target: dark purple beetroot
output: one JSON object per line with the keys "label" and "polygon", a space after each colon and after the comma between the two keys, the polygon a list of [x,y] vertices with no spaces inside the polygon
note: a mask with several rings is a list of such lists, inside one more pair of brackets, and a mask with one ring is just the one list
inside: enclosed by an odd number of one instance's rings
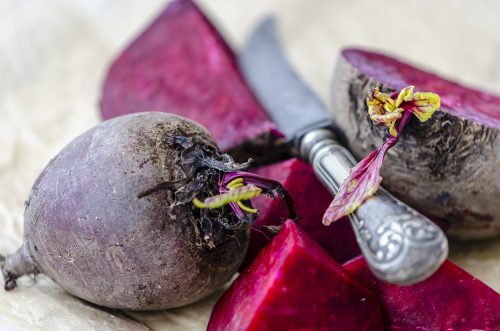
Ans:
{"label": "dark purple beetroot", "polygon": [[[331,195],[317,179],[311,166],[300,159],[291,159],[283,162],[254,169],[255,173],[281,182],[293,198],[296,212],[299,218],[299,226],[305,232],[317,243],[327,251],[337,262],[342,263],[360,254],[361,254],[348,218],[344,218],[328,226],[323,225],[321,221],[324,213],[332,199]],[[271,241],[273,234],[264,227],[281,225],[287,214],[287,209],[279,200],[257,199],[253,200],[253,204],[259,211],[259,217],[252,227],[251,238],[247,256],[241,268],[248,266],[255,258],[261,249]]]}
{"label": "dark purple beetroot", "polygon": [[358,282],[291,221],[286,221],[281,231],[259,255],[249,268],[242,273],[220,299],[214,308],[207,331],[237,330],[241,331],[260,330],[368,330],[372,331],[383,330],[379,304],[373,294]]}
{"label": "dark purple beetroot", "polygon": [[399,142],[386,157],[382,171],[383,185],[400,198],[423,212],[449,221],[449,235],[464,238],[480,238],[500,234],[500,205],[497,200],[500,195],[500,172],[493,169],[500,169],[500,97],[467,87],[381,54],[357,49],[347,49],[342,52],[338,62],[332,88],[333,113],[338,127],[343,134],[348,146],[357,158],[362,158],[382,143],[387,131],[381,126],[374,126],[367,116],[366,97],[374,87],[380,87],[382,91],[394,91],[414,84],[416,91],[426,91],[438,93],[441,98],[441,111],[436,112],[430,120],[424,123],[414,120],[406,127]]}
{"label": "dark purple beetroot", "polygon": [[107,307],[144,310],[161,309],[180,306],[196,301],[216,290],[232,277],[244,258],[248,241],[248,226],[242,226],[230,231],[220,223],[235,224],[236,218],[229,208],[206,211],[195,208],[191,201],[194,195],[201,197],[218,193],[219,171],[200,165],[201,160],[216,160],[222,157],[214,141],[206,130],[195,123],[174,115],[163,113],[142,113],[123,116],[104,122],[76,138],[57,155],[42,172],[32,188],[25,211],[25,243],[17,253],[0,262],[6,282],[6,290],[15,287],[15,279],[23,274],[41,272],[49,276],[70,293],[91,302]]}
{"label": "dark purple beetroot", "polygon": [[260,137],[259,143],[266,143],[267,137],[272,141],[274,124],[269,121],[243,80],[238,70],[234,54],[214,27],[196,5],[191,0],[178,0],[171,3],[161,15],[123,51],[112,65],[105,80],[102,94],[101,107],[103,119],[107,119],[120,115],[144,111],[160,111],[178,114],[203,124],[213,135],[222,150],[227,150],[239,145],[245,141]]}
{"label": "dark purple beetroot", "polygon": [[480,281],[449,261],[445,262],[435,274],[420,284],[409,286],[397,286],[378,280],[371,272],[362,256],[345,263],[344,267],[366,286],[375,292],[382,302],[386,322],[389,329],[398,331],[409,330],[482,330],[493,331],[500,330],[500,295]]}

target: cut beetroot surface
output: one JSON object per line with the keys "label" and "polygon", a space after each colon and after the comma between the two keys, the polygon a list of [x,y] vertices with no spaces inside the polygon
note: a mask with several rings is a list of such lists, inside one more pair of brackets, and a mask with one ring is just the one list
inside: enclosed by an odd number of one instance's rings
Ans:
{"label": "cut beetroot surface", "polygon": [[342,56],[365,75],[372,77],[398,90],[410,85],[416,86],[416,90],[423,91],[431,91],[440,95],[441,99],[441,108],[451,114],[473,120],[489,127],[500,129],[500,97],[475,89],[467,87],[429,72],[422,70],[393,58],[379,53],[356,49],[347,49],[342,52]]}
{"label": "cut beetroot surface", "polygon": [[[303,230],[332,256],[337,262],[342,263],[360,254],[361,254],[348,218],[344,218],[329,226],[323,225],[321,221],[324,212],[332,200],[332,196],[316,177],[311,166],[300,159],[291,159],[286,161],[256,169],[254,172],[265,177],[271,178],[281,182],[290,193],[294,201],[299,220],[299,226]],[[263,247],[269,243],[273,235],[262,226],[280,225],[287,215],[286,209],[278,199],[272,200],[268,198],[254,199],[253,205],[259,210],[259,216],[252,229],[251,238],[246,260],[243,264],[242,269],[252,262]]]}
{"label": "cut beetroot surface", "polygon": [[234,54],[217,31],[194,3],[189,0],[179,0],[171,3],[166,9],[116,60],[111,66],[104,84],[101,105],[102,115],[104,119],[135,112],[156,111],[175,113],[196,121],[206,126],[216,139],[221,150],[227,150],[247,140],[272,131],[274,124],[270,122],[244,82],[237,68]]}
{"label": "cut beetroot surface", "polygon": [[373,294],[358,282],[291,221],[286,221],[282,230],[260,254],[251,266],[239,276],[218,302],[213,311],[208,327],[208,331],[237,330],[358,330],[383,330],[379,304]]}
{"label": "cut beetroot surface", "polygon": [[388,324],[389,329],[396,330],[500,330],[500,295],[480,281],[451,262],[447,260],[438,271],[428,279],[419,284],[411,286],[397,286],[378,280],[370,271],[363,257],[358,257],[348,262],[343,266],[366,286],[374,291],[379,297],[383,305],[385,318]]}

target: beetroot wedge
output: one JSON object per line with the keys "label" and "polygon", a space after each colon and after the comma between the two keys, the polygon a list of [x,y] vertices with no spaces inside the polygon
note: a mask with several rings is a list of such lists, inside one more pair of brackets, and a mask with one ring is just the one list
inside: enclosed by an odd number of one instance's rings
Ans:
{"label": "beetroot wedge", "polygon": [[480,281],[449,261],[445,261],[441,268],[430,278],[417,285],[400,287],[378,280],[370,271],[363,257],[359,257],[346,263],[344,267],[354,275],[366,286],[373,290],[379,297],[384,307],[384,313],[388,329],[393,330],[486,330],[492,331],[500,329],[500,295]]}
{"label": "beetroot wedge", "polygon": [[[311,166],[300,159],[291,159],[286,161],[258,168],[254,171],[260,175],[277,180],[282,183],[292,196],[299,219],[299,226],[303,230],[332,256],[337,262],[342,263],[360,254],[360,250],[348,219],[344,218],[329,226],[324,226],[321,221],[324,212],[332,200],[331,195],[316,177]],[[280,225],[287,215],[286,209],[279,200],[256,199],[253,204],[259,211],[259,216],[252,229],[250,244],[246,259],[243,264],[242,269],[252,262],[263,247],[269,243],[273,235],[265,226],[273,226]]]}
{"label": "beetroot wedge", "polygon": [[252,265],[238,277],[217,303],[213,311],[208,327],[208,331],[236,330],[241,331],[260,330],[383,330],[379,305],[374,295],[358,282],[291,221],[287,221],[281,231],[259,255]]}
{"label": "beetroot wedge", "polygon": [[222,150],[227,150],[256,137],[260,137],[264,140],[275,126],[268,119],[244,82],[237,68],[234,54],[214,27],[195,4],[189,0],[177,0],[168,5],[165,11],[138,37],[122,52],[110,68],[104,84],[101,103],[102,117],[106,119],[134,112],[151,111],[160,111],[178,114],[201,123],[213,134]]}
{"label": "beetroot wedge", "polygon": [[333,113],[338,127],[343,133],[348,146],[357,158],[362,158],[382,143],[387,131],[381,126],[373,125],[367,115],[366,98],[374,87],[378,87],[383,91],[396,91],[413,84],[416,91],[426,91],[438,93],[441,98],[441,111],[437,111],[429,121],[422,123],[415,119],[406,127],[400,140],[387,156],[382,169],[383,185],[400,198],[418,209],[449,221],[449,234],[460,238],[479,238],[500,234],[500,205],[497,200],[500,195],[500,172],[492,169],[500,169],[500,97],[467,87],[382,54],[356,49],[347,49],[342,52],[338,62],[332,86]]}

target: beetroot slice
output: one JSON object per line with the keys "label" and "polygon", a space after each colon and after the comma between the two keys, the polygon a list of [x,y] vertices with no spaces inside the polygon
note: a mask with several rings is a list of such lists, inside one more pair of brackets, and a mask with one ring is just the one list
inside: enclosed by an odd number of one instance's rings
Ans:
{"label": "beetroot slice", "polygon": [[[324,226],[321,221],[324,212],[332,200],[332,196],[316,177],[311,166],[300,159],[291,159],[286,161],[258,168],[254,171],[260,175],[277,180],[282,183],[292,196],[299,219],[299,225],[311,238],[328,252],[337,262],[342,263],[360,254],[361,254],[348,218],[344,218],[329,226]],[[254,199],[253,205],[259,210],[259,216],[256,222],[252,227],[251,239],[246,259],[242,266],[241,271],[252,262],[262,248],[270,242],[273,234],[262,226],[280,225],[287,215],[286,209],[279,200],[264,199]]]}
{"label": "beetroot slice", "polygon": [[160,111],[178,114],[201,123],[213,134],[222,150],[230,149],[244,141],[269,132],[274,128],[274,124],[269,121],[256,100],[247,87],[237,68],[234,54],[217,31],[194,3],[188,0],[179,0],[171,3],[161,15],[136,39],[119,56],[110,68],[103,87],[101,106],[102,115],[104,119],[135,112],[150,111]]}
{"label": "beetroot slice", "polygon": [[375,77],[382,82],[398,90],[410,85],[414,85],[421,91],[435,92],[441,96],[441,106],[442,110],[461,117],[478,122],[489,127],[500,129],[500,97],[475,89],[467,87],[429,72],[422,70],[393,58],[379,53],[356,49],[347,49],[342,52],[342,56],[365,75]]}
{"label": "beetroot slice", "polygon": [[391,330],[500,330],[500,295],[480,281],[451,262],[447,260],[435,274],[420,284],[409,286],[397,286],[378,280],[370,271],[363,257],[358,257],[346,263],[344,267],[354,275],[366,286],[374,291],[379,297],[383,305],[385,318]]}
{"label": "beetroot slice", "polygon": [[286,221],[282,230],[260,254],[251,266],[239,276],[218,302],[213,310],[207,331],[237,330],[383,330],[379,304],[373,294],[359,283],[291,221]]}
{"label": "beetroot slice", "polygon": [[465,239],[491,237],[500,234],[500,206],[497,202],[500,194],[500,172],[491,170],[500,168],[500,97],[467,87],[382,54],[358,49],[347,49],[342,52],[337,64],[331,90],[332,112],[339,135],[356,158],[361,159],[382,144],[387,134],[385,126],[375,125],[367,118],[366,96],[376,87],[385,92],[396,91],[413,84],[416,91],[435,92],[441,96],[441,111],[437,111],[425,124],[413,118],[406,126],[398,142],[385,157],[381,173],[384,187],[396,196],[416,209],[449,222],[448,235]]}

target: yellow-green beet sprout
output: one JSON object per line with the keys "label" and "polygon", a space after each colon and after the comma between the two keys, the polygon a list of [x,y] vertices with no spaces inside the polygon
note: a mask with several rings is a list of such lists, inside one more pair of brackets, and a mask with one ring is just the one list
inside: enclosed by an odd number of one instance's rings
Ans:
{"label": "yellow-green beet sprout", "polygon": [[228,192],[206,198],[203,202],[198,199],[197,198],[193,199],[193,203],[196,207],[201,208],[205,208],[212,209],[219,208],[232,202],[237,203],[240,208],[245,211],[252,213],[256,213],[258,211],[243,204],[241,201],[248,200],[261,194],[262,190],[258,187],[252,184],[244,185],[243,178],[237,178],[229,183],[226,187],[230,190]]}

